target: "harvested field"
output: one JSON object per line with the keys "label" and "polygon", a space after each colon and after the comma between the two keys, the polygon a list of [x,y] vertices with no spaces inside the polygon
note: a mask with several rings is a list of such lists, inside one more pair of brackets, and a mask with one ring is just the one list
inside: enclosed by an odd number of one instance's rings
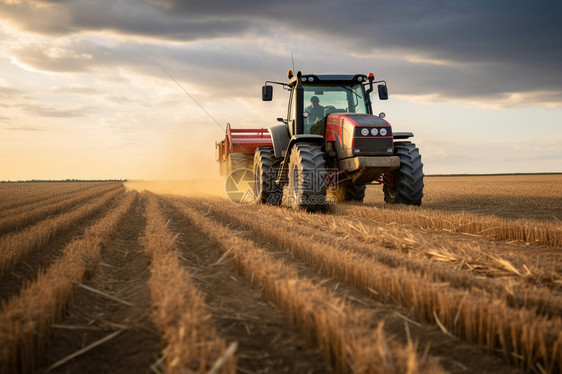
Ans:
{"label": "harvested field", "polygon": [[80,373],[109,372],[236,373],[519,373],[561,373],[562,365],[562,175],[520,175],[514,176],[426,177],[426,193],[422,207],[385,206],[379,186],[368,186],[365,204],[341,204],[330,206],[326,212],[312,214],[283,207],[236,204],[221,196],[158,193],[166,188],[160,183],[152,193],[150,183],[135,182],[132,189],[119,183],[52,183],[0,184],[0,342],[0,372],[49,372]]}

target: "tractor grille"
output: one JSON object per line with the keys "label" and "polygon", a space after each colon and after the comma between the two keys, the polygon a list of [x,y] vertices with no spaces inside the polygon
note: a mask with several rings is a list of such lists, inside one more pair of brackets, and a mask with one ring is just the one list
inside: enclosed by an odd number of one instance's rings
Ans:
{"label": "tractor grille", "polygon": [[393,138],[355,138],[353,141],[353,155],[373,155],[388,156],[393,155]]}

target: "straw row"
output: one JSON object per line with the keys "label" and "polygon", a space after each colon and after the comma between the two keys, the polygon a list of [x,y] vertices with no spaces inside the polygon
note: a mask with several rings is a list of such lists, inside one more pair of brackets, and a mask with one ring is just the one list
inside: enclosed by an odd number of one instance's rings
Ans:
{"label": "straw row", "polygon": [[0,238],[0,247],[2,250],[0,253],[0,278],[4,276],[15,264],[21,261],[34,251],[45,245],[56,236],[62,234],[78,223],[102,211],[113,198],[124,193],[123,187],[118,189],[110,191],[99,197],[76,209],[56,217],[44,220],[19,232],[6,235]]}
{"label": "straw row", "polygon": [[6,216],[0,220],[0,235],[8,232],[17,230],[25,226],[49,217],[66,211],[90,199],[98,197],[110,191],[122,189],[122,185],[106,185],[98,186],[92,189],[78,191],[74,193],[65,195],[62,199],[58,198],[35,204],[23,210],[19,207],[8,212],[2,212]]}
{"label": "straw row", "polygon": [[376,324],[373,315],[365,310],[354,308],[322,287],[314,284],[308,279],[300,277],[297,270],[287,265],[250,241],[240,238],[237,233],[226,226],[211,220],[177,199],[169,199],[175,209],[179,211],[192,225],[219,245],[224,252],[233,255],[242,275],[262,289],[264,293],[301,332],[320,346],[328,363],[340,373],[360,372],[361,373],[438,372],[442,371],[433,357],[419,357],[416,352],[416,344],[409,342],[406,346],[389,339],[385,335],[382,323]]}
{"label": "straw row", "polygon": [[524,220],[510,220],[489,216],[485,216],[468,213],[449,213],[409,207],[387,208],[335,205],[332,209],[335,214],[358,218],[365,218],[380,223],[389,223],[393,222],[411,225],[424,229],[439,230],[476,235],[501,240],[516,240],[534,244],[540,244],[552,247],[562,247],[562,228],[561,224]]}
{"label": "straw row", "polygon": [[412,271],[430,277],[433,281],[448,282],[450,286],[457,288],[478,289],[500,298],[506,298],[508,305],[519,308],[521,307],[536,311],[537,315],[562,316],[562,297],[552,292],[552,288],[560,287],[560,277],[553,262],[552,270],[526,263],[527,259],[524,252],[512,254],[509,261],[497,251],[481,248],[479,244],[474,244],[441,237],[437,243],[426,239],[427,235],[402,228],[387,225],[383,226],[362,224],[344,217],[329,215],[312,215],[292,210],[267,207],[246,206],[250,215],[260,215],[259,222],[288,222],[302,237],[313,237],[331,245],[342,245],[347,249],[375,259],[379,262],[391,267],[403,266]]}
{"label": "straw row", "polygon": [[0,340],[2,344],[0,351],[0,372],[32,372],[35,368],[37,355],[49,339],[51,331],[51,325],[61,319],[65,308],[72,300],[77,288],[76,284],[82,281],[87,270],[93,268],[98,262],[102,246],[111,238],[136,199],[138,193],[128,193],[117,208],[108,213],[104,218],[87,229],[83,238],[75,240],[65,247],[63,256],[43,273],[39,274],[37,280],[24,288],[18,296],[11,299],[8,303],[4,304],[0,316]]}
{"label": "straw row", "polygon": [[[379,300],[397,304],[407,309],[413,309],[418,319],[440,325],[456,336],[479,345],[490,351],[502,351],[507,362],[519,364],[527,370],[536,369],[537,364],[549,371],[562,371],[562,320],[558,317],[550,319],[539,317],[533,311],[511,308],[504,301],[479,292],[453,288],[446,284],[434,282],[429,275],[424,276],[413,272],[402,266],[390,267],[376,260],[376,256],[368,256],[361,253],[347,251],[345,244],[335,245],[321,241],[310,235],[302,235],[295,224],[289,232],[279,225],[279,219],[267,219],[265,215],[256,217],[233,210],[233,206],[225,207],[214,203],[210,207],[212,213],[220,212],[218,219],[222,222],[230,222],[252,232],[261,240],[267,240],[277,247],[284,249],[300,259],[318,268],[324,275],[333,277],[350,285]],[[376,296],[371,290],[378,292]]]}
{"label": "straw row", "polygon": [[[149,283],[152,302],[154,309],[153,320],[160,330],[166,345],[163,353],[168,373],[178,373],[185,372],[206,373],[227,354],[225,341],[217,335],[216,330],[210,320],[210,315],[205,311],[204,296],[199,292],[190,279],[190,273],[179,264],[177,250],[174,244],[174,236],[167,228],[167,224],[163,216],[156,196],[150,193],[144,193],[147,202],[146,211],[147,221],[144,239],[144,245],[151,260],[151,277]],[[236,356],[230,353],[217,372],[226,373],[234,373],[236,366]]]}
{"label": "straw row", "polygon": [[104,186],[116,183],[82,182],[73,183],[61,182],[55,182],[51,183],[12,183],[0,184],[0,215],[5,216],[4,212],[14,209],[20,209],[32,204],[39,203],[43,201],[55,199],[65,195],[88,189],[93,187]]}

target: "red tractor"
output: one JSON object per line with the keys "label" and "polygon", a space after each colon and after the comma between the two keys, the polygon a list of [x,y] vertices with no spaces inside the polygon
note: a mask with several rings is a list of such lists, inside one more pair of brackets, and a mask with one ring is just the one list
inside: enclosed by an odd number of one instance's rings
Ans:
{"label": "red tractor", "polygon": [[220,164],[221,174],[227,174],[239,168],[250,168],[255,176],[253,193],[258,202],[279,205],[284,200],[290,205],[312,211],[323,210],[331,197],[341,201],[363,201],[367,184],[382,184],[386,203],[420,205],[423,194],[423,166],[418,148],[408,139],[414,136],[409,132],[394,132],[382,113],[378,116],[373,114],[370,96],[376,82],[380,100],[388,100],[388,90],[385,81],[374,82],[374,75],[303,75],[299,71],[295,77],[289,70],[289,83],[267,81],[262,88],[262,101],[272,101],[274,84],[280,85],[290,92],[287,117],[277,119],[282,125],[273,126],[268,130],[233,130],[228,125],[226,138],[217,144],[217,160]]}

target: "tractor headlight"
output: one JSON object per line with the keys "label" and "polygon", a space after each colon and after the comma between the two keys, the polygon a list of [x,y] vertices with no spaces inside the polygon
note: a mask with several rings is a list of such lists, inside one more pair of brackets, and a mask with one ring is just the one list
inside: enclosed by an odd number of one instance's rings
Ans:
{"label": "tractor headlight", "polygon": [[386,128],[381,128],[380,130],[380,134],[381,136],[385,136],[387,135],[387,131]]}
{"label": "tractor headlight", "polygon": [[376,136],[378,135],[378,131],[377,128],[372,128],[371,130],[371,134],[372,136]]}
{"label": "tractor headlight", "polygon": [[364,136],[368,136],[369,134],[369,129],[365,128],[364,127],[361,131],[361,134]]}

